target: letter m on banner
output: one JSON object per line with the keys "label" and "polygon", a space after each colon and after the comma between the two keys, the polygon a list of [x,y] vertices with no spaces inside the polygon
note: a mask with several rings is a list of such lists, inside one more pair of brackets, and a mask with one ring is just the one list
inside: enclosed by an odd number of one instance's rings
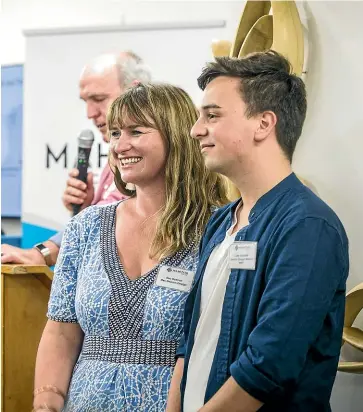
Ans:
{"label": "letter m on banner", "polygon": [[48,144],[46,146],[47,151],[46,154],[46,168],[50,168],[50,157],[52,157],[56,163],[61,160],[62,156],[64,156],[64,168],[67,168],[67,145],[66,143],[63,149],[58,156],[53,153]]}

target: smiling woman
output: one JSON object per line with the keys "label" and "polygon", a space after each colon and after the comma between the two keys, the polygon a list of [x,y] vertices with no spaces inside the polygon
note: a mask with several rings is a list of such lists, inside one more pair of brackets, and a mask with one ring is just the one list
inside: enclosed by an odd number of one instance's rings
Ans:
{"label": "smiling woman", "polygon": [[[183,90],[173,86],[147,84],[132,88],[114,102],[109,109],[107,121],[111,144],[109,161],[119,190],[132,196],[127,200],[104,206],[90,206],[72,219],[65,232],[55,271],[48,313],[48,320],[38,351],[36,371],[36,379],[51,382],[53,389],[37,395],[36,402],[42,402],[57,411],[73,412],[117,410],[147,412],[165,410],[177,346],[182,335],[184,304],[193,282],[198,260],[198,246],[201,235],[214,209],[228,202],[222,177],[206,170],[198,142],[190,138],[190,130],[197,117],[197,112],[190,98]],[[135,184],[135,191],[128,191],[125,186],[129,183]]]}
{"label": "smiling woman", "polygon": [[152,185],[154,187],[159,186],[163,188],[165,180],[165,163],[166,157],[164,141],[155,126],[150,121],[150,126],[144,126],[130,119],[125,114],[125,119],[121,130],[110,130],[110,138],[111,148],[110,153],[114,158],[114,162],[120,174],[122,181],[126,184],[130,184],[137,185],[139,188]]}
{"label": "smiling woman", "polygon": [[[205,166],[199,143],[190,137],[190,131],[198,116],[196,108],[187,93],[178,87],[164,84],[142,84],[132,88],[113,102],[108,112],[107,121],[111,141],[110,156],[110,166],[115,175],[115,182],[121,192],[131,196],[146,185],[160,186],[166,193],[165,204],[160,212],[160,220],[152,247],[152,253],[166,255],[186,246],[189,241],[198,239],[209,217],[211,204],[218,198],[220,203],[227,202],[225,180],[219,175],[209,172]],[[136,192],[126,189],[127,183],[135,183]]]}

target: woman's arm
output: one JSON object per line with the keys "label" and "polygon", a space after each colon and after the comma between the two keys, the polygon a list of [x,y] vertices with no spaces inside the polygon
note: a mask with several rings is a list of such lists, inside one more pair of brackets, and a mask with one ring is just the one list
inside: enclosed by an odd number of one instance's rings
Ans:
{"label": "woman's arm", "polygon": [[167,404],[166,412],[181,412],[181,401],[180,386],[183,373],[184,365],[184,358],[179,357],[176,363],[173,374],[170,387]]}
{"label": "woman's arm", "polygon": [[[65,323],[48,320],[42,335],[37,354],[35,374],[35,389],[50,385],[55,387],[64,394],[67,393],[73,369],[80,352],[83,339],[83,333],[79,325],[75,323]],[[60,395],[54,392],[46,391],[35,396],[34,401],[34,410],[45,405],[60,412],[63,407],[64,401]]]}

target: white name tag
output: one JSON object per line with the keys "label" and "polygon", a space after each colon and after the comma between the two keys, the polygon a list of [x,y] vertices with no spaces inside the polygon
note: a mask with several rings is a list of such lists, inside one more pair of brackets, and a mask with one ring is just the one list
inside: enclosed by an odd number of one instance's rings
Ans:
{"label": "white name tag", "polygon": [[241,241],[236,241],[229,247],[229,255],[230,269],[236,269],[255,270],[256,264],[257,246],[257,242]]}
{"label": "white name tag", "polygon": [[156,285],[181,291],[185,292],[189,292],[191,288],[194,277],[194,272],[169,266],[161,266],[155,283]]}

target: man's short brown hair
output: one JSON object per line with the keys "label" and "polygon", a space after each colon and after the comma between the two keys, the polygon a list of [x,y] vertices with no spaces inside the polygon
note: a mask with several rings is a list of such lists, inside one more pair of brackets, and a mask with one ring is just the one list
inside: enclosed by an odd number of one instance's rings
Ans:
{"label": "man's short brown hair", "polygon": [[271,51],[253,53],[241,58],[221,57],[210,63],[204,68],[198,80],[199,87],[204,90],[211,81],[220,76],[239,78],[242,98],[247,107],[246,114],[249,118],[268,110],[274,112],[277,118],[276,131],[277,141],[291,163],[296,144],[301,134],[306,114],[307,105],[305,85],[302,79],[292,73],[291,65],[287,59],[277,52]]}

